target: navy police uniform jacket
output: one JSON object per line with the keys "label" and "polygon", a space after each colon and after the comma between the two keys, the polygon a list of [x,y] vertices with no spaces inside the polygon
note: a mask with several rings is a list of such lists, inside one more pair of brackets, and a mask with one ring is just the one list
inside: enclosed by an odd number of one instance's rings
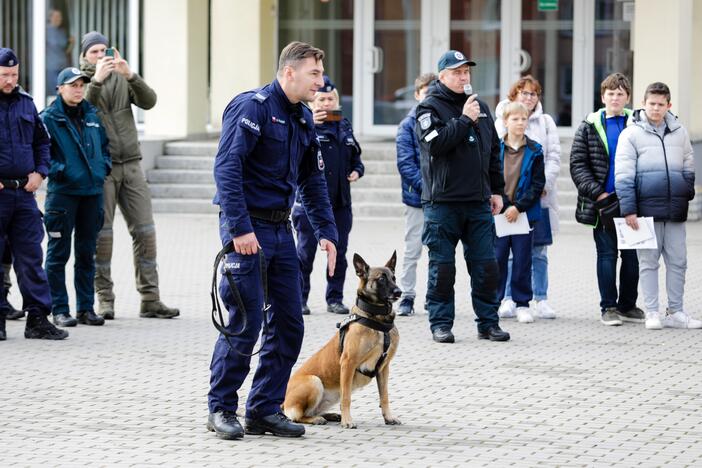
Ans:
{"label": "navy police uniform jacket", "polygon": [[323,171],[324,163],[315,133],[311,109],[300,103],[291,105],[278,82],[274,80],[271,84],[236,96],[228,105],[224,112],[221,137],[214,167],[214,175],[217,191],[213,203],[219,204],[233,237],[237,237],[253,231],[248,209],[277,210],[288,210],[292,208],[298,187],[301,200],[317,237],[337,243],[337,231],[328,198],[327,189]]}
{"label": "navy police uniform jacket", "polygon": [[426,98],[416,108],[417,121],[415,130],[420,143],[422,182],[422,202],[443,202],[488,201],[491,195],[502,195],[504,191],[504,181],[500,159],[500,144],[489,109],[486,104],[478,99],[480,112],[477,124],[461,113],[468,96],[462,93],[456,93],[437,80],[430,85]]}
{"label": "navy police uniform jacket", "polygon": [[9,179],[26,178],[31,172],[36,172],[47,178],[49,167],[49,154],[50,140],[47,132],[39,116],[31,96],[24,91],[21,87],[17,86],[10,95],[0,96],[0,178]]}
{"label": "navy police uniform jacket", "polygon": [[361,148],[354,136],[350,122],[345,118],[338,122],[325,122],[315,127],[324,162],[324,170],[329,197],[333,209],[351,206],[351,194],[350,183],[347,178],[352,171],[356,171],[361,178],[364,174],[364,166],[361,160]]}
{"label": "navy police uniform jacket", "polygon": [[108,149],[108,141],[105,131],[97,114],[97,109],[85,99],[79,105],[82,110],[82,128],[78,130],[66,113],[63,101],[59,96],[50,106],[40,114],[52,138],[51,145],[51,162],[49,174],[48,192],[82,196],[98,195],[102,193],[105,178],[111,170],[112,163]]}

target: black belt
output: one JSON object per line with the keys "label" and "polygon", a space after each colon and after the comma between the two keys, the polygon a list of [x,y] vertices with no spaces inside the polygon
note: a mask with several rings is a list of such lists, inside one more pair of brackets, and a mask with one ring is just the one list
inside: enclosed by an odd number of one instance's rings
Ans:
{"label": "black belt", "polygon": [[290,209],[284,210],[251,209],[249,208],[249,213],[250,217],[259,220],[275,224],[281,224],[288,221],[290,216],[291,211]]}
{"label": "black belt", "polygon": [[24,177],[26,178],[12,179],[0,178],[0,184],[2,184],[4,188],[15,189],[23,188],[28,182],[28,178]]}

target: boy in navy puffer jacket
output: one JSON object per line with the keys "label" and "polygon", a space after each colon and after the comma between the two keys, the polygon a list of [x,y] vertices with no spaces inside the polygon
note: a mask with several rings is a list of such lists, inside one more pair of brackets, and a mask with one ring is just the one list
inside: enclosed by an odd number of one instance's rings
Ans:
{"label": "boy in navy puffer jacket", "polygon": [[[416,266],[422,251],[422,243],[421,239],[424,219],[421,204],[422,178],[420,168],[420,154],[419,145],[415,132],[416,116],[415,111],[417,107],[413,107],[399,125],[396,139],[397,157],[397,166],[401,176],[402,186],[402,200],[405,205],[405,249],[403,257],[403,265],[400,277],[400,287],[403,292],[400,304],[398,308],[398,315],[407,316],[414,313],[414,306],[416,278]],[[420,102],[425,98],[429,84],[438,77],[433,73],[427,73],[419,76],[415,81],[415,99]]]}

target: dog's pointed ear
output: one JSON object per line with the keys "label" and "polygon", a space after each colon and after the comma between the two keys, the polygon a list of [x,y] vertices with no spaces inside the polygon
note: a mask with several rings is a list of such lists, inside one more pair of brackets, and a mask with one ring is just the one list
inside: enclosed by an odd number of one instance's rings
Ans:
{"label": "dog's pointed ear", "polygon": [[386,264],[385,266],[389,269],[394,273],[395,273],[396,262],[397,258],[396,251],[394,251],[392,256]]}
{"label": "dog's pointed ear", "polygon": [[369,270],[369,266],[364,260],[361,256],[354,252],[353,262],[356,272],[357,276],[364,278],[368,277]]}

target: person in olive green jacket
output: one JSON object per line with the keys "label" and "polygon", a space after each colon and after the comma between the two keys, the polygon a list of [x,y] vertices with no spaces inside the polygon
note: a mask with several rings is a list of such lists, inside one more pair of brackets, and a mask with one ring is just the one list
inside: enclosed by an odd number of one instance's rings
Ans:
{"label": "person in olive green jacket", "polygon": [[131,105],[147,110],[156,104],[156,94],[137,73],[133,72],[116,49],[108,49],[108,38],[93,30],[82,37],[80,62],[81,70],[91,78],[86,91],[86,100],[97,107],[99,116],[105,128],[109,141],[109,151],[112,158],[113,168],[104,185],[104,224],[97,241],[95,287],[99,302],[99,314],[106,319],[113,319],[115,314],[113,284],[111,276],[111,264],[113,237],[113,221],[116,207],[118,204],[132,236],[136,284],[141,296],[140,316],[148,318],[172,318],[179,315],[178,309],[168,307],[160,301],[157,268],[156,236],[149,189],[140,162],[141,157],[137,131]]}

